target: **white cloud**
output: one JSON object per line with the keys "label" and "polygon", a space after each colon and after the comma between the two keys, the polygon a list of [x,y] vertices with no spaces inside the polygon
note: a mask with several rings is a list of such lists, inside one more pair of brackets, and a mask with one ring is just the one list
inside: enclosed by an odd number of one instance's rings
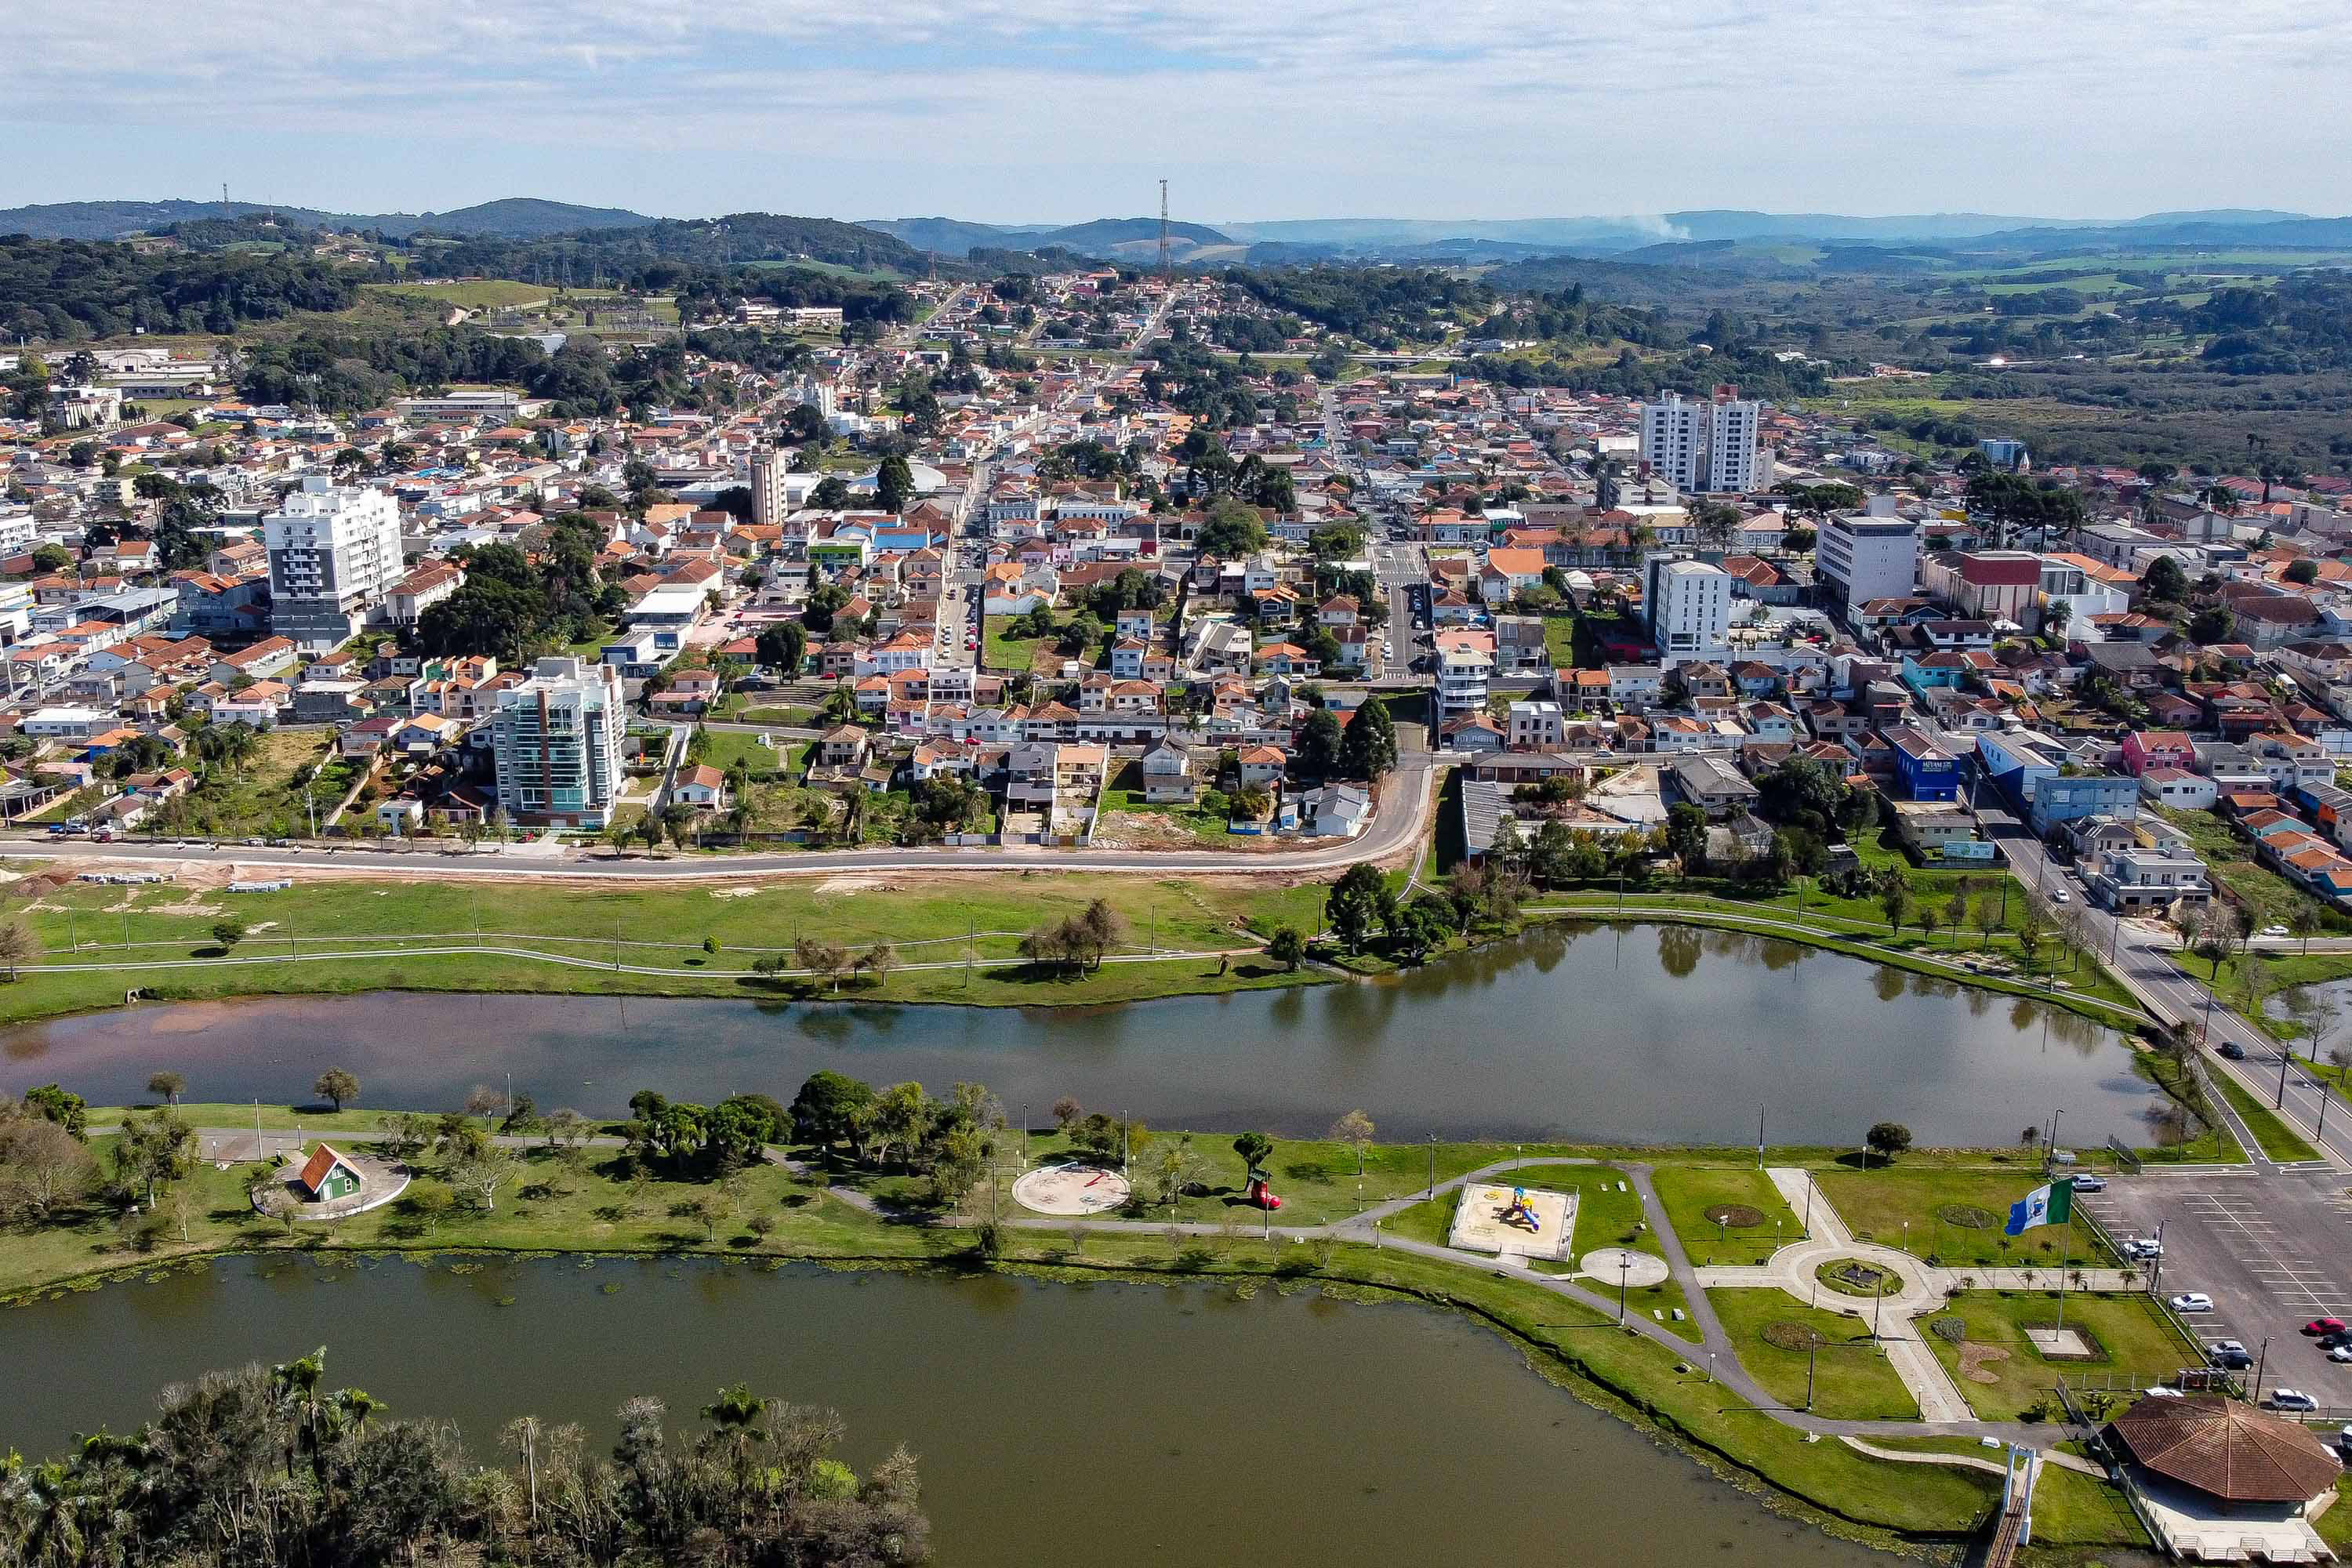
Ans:
{"label": "white cloud", "polygon": [[[1243,216],[1408,207],[1445,216],[1708,205],[1976,207],[2102,212],[2229,200],[2352,207],[2352,171],[2323,152],[2352,131],[2339,74],[2352,52],[2352,11],[2273,0],[1688,0],[1669,8],[1634,0],[1468,0],[1440,7],[1398,0],[708,0],[687,10],[614,0],[404,0],[404,4],[0,0],[20,68],[0,117],[32,125],[35,166],[65,128],[96,123],[235,130],[257,142],[302,133],[388,139],[387,158],[421,143],[735,159],[755,151],[805,170],[847,160],[914,200],[936,189],[965,213],[996,212],[986,190],[936,179],[937,163],[1013,171],[1084,159],[1233,171],[1218,209]],[[1065,187],[1076,216],[1108,199],[1081,184]],[[126,52],[131,38],[169,39],[168,47]],[[479,163],[449,175],[496,180]]]}

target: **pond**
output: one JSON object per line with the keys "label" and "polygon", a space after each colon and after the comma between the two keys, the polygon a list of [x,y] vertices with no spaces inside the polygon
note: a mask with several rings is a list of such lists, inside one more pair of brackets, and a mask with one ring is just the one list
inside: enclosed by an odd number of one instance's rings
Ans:
{"label": "pond", "polygon": [[1902,1121],[1923,1145],[2007,1146],[2061,1108],[2072,1140],[2145,1142],[2153,1096],[2115,1034],[2063,1010],[1777,941],[1696,927],[1638,925],[1550,927],[1386,980],[1084,1008],[1024,1009],[397,993],[135,1006],[0,1032],[0,1092],[55,1080],[99,1103],[137,1100],[155,1068],[180,1069],[194,1100],[299,1100],[323,1068],[342,1065],[362,1079],[364,1105],[450,1110],[478,1083],[596,1115],[616,1115],[643,1086],[685,1100],[757,1090],[788,1100],[808,1072],[831,1068],[874,1082],[980,1080],[1036,1120],[1062,1095],[1165,1127],[1244,1128],[1315,1136],[1349,1108],[1367,1110],[1384,1136],[1745,1143],[1763,1132],[1774,1143],[1855,1142],[1872,1121]]}
{"label": "pond", "polygon": [[1531,1373],[1503,1341],[1465,1321],[1418,1307],[1359,1305],[1264,1290],[1250,1300],[1208,1286],[1055,1285],[996,1277],[835,1273],[696,1261],[361,1259],[331,1267],[286,1258],[233,1258],[6,1311],[7,1357],[0,1361],[0,1447],[47,1454],[103,1423],[121,1432],[146,1416],[161,1386],[209,1368],[289,1359],[325,1344],[331,1386],[364,1386],[399,1416],[456,1419],[475,1458],[488,1460],[498,1427],[518,1413],[583,1423],[601,1448],[624,1398],[649,1393],[667,1401],[675,1432],[724,1384],[839,1409],[848,1424],[845,1458],[863,1470],[902,1441],[918,1454],[940,1562],[953,1568],[1092,1559],[1171,1564],[1597,1562],[1663,1568],[1705,1559],[1770,1568],[1854,1568],[1884,1558],[1780,1518]]}

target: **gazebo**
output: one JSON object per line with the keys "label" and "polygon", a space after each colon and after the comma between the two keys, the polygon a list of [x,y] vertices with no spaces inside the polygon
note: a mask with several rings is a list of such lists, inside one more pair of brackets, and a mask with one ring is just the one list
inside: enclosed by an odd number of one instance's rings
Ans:
{"label": "gazebo", "polygon": [[2189,1560],[2311,1562],[2332,1556],[2309,1522],[2335,1501],[2341,1464],[2315,1436],[2297,1424],[2216,1394],[2177,1397],[2144,1396],[2104,1428],[2166,1545],[2176,1556]]}

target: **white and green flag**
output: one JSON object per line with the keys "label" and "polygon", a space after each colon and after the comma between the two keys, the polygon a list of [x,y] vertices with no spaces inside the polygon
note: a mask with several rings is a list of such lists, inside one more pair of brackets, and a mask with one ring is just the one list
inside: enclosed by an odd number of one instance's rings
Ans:
{"label": "white and green flag", "polygon": [[2011,1206],[2004,1234],[2014,1237],[2042,1226],[2067,1224],[2071,1218],[2073,1190],[2072,1177],[2051,1183],[2035,1189]]}

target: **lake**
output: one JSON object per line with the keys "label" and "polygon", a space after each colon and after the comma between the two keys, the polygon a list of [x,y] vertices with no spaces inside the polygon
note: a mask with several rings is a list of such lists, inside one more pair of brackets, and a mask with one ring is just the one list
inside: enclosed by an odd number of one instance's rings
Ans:
{"label": "lake", "polygon": [[1905,1121],[1923,1145],[2004,1146],[2061,1109],[2072,1141],[2150,1142],[2145,1118],[2157,1100],[2115,1033],[2057,1009],[1795,944],[1696,927],[1552,926],[1385,980],[1083,1008],[994,1009],[950,1006],[397,993],[140,1005],[0,1031],[0,1091],[57,1081],[99,1103],[139,1100],[153,1069],[176,1068],[194,1100],[300,1101],[321,1068],[340,1064],[362,1079],[363,1105],[451,1110],[478,1083],[597,1115],[614,1115],[644,1086],[685,1100],[757,1090],[788,1100],[808,1072],[829,1068],[876,1082],[979,1080],[1037,1121],[1060,1096],[1158,1124],[1318,1135],[1340,1111],[1362,1107],[1388,1138],[1441,1137],[1740,1144],[1764,1133],[1774,1143],[1854,1142],[1874,1121]]}
{"label": "lake", "polygon": [[1187,1286],[1046,1284],[995,1276],[854,1274],[679,1260],[352,1260],[334,1267],[279,1257],[229,1259],[9,1310],[0,1368],[0,1447],[47,1454],[103,1422],[119,1432],[146,1416],[161,1386],[209,1368],[289,1359],[325,1344],[330,1386],[361,1385],[388,1403],[394,1417],[452,1417],[479,1459],[515,1414],[583,1423],[598,1447],[611,1441],[621,1401],[646,1393],[666,1399],[676,1435],[723,1384],[839,1409],[849,1426],[844,1457],[862,1470],[903,1441],[918,1454],[940,1563],[958,1568],[1088,1560],[1180,1564],[1549,1563],[1581,1562],[1675,1568],[1701,1559],[1769,1568],[1857,1568],[1886,1559],[1782,1519],[1528,1371],[1512,1347],[1463,1320],[1424,1309]]}

